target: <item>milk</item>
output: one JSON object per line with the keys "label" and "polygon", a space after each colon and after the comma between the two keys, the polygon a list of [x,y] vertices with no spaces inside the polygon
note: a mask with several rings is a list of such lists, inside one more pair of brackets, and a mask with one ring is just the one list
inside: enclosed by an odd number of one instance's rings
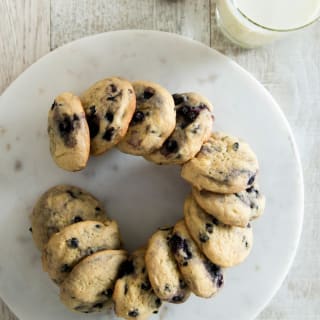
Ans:
{"label": "milk", "polygon": [[242,46],[249,47],[253,47],[263,45],[283,36],[290,30],[300,28],[314,21],[320,14],[320,0],[217,0],[217,21],[225,35],[235,42]]}

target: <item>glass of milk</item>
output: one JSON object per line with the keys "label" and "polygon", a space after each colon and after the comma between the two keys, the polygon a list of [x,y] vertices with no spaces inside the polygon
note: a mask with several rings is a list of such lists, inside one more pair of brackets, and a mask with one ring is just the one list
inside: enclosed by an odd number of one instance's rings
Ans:
{"label": "glass of milk", "polygon": [[249,48],[261,46],[269,43],[291,32],[305,27],[316,21],[320,16],[320,0],[216,0],[216,12],[217,22],[223,33],[232,41],[240,46]]}

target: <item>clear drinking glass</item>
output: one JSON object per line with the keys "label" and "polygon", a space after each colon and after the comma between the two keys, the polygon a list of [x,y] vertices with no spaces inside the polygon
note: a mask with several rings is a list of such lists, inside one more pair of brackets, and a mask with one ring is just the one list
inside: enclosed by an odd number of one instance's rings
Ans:
{"label": "clear drinking glass", "polygon": [[292,32],[303,28],[313,23],[319,19],[320,15],[320,0],[216,0],[216,12],[217,22],[222,32],[233,42],[243,47],[249,48],[261,46],[267,44]]}

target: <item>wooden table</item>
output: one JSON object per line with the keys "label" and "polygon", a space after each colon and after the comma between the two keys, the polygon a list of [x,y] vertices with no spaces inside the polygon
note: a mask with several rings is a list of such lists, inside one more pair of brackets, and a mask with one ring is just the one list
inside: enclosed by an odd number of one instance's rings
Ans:
{"label": "wooden table", "polygon": [[[266,86],[280,104],[292,127],[300,150],[304,170],[305,186],[305,222],[299,250],[293,266],[286,280],[277,294],[269,305],[257,319],[292,319],[303,320],[320,319],[320,256],[319,252],[320,232],[320,215],[317,207],[320,202],[320,174],[319,169],[320,147],[320,25],[317,24],[286,39],[265,48],[247,51],[236,47],[226,40],[217,28],[215,21],[215,5],[214,0],[57,0],[0,0],[0,93],[29,65],[50,51],[72,40],[88,35],[117,29],[154,29],[179,33],[200,41],[216,49],[232,58],[251,73]],[[4,304],[0,302],[0,320],[17,319]]]}

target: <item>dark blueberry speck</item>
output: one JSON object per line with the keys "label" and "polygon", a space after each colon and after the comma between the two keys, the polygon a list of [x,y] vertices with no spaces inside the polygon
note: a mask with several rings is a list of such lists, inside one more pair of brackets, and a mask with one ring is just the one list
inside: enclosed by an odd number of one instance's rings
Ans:
{"label": "dark blueberry speck", "polygon": [[96,207],[95,210],[97,211],[101,211],[101,208],[100,207]]}
{"label": "dark blueberry speck", "polygon": [[164,291],[169,292],[171,292],[171,289],[169,284],[165,284]]}
{"label": "dark blueberry speck", "polygon": [[83,219],[79,216],[75,216],[73,219],[73,223],[77,223],[83,221]]}
{"label": "dark blueberry speck", "polygon": [[211,234],[213,231],[213,224],[209,223],[206,223],[206,228],[207,232]]}
{"label": "dark blueberry speck", "polygon": [[146,282],[148,283],[142,283],[141,285],[141,289],[147,291],[151,289],[151,287],[150,283]]}
{"label": "dark blueberry speck", "polygon": [[154,313],[152,314],[157,314],[158,312],[158,310],[156,310],[152,312]]}
{"label": "dark blueberry speck", "polygon": [[170,139],[166,141],[164,145],[167,151],[171,153],[177,152],[178,148],[178,144],[176,140],[172,140]]}
{"label": "dark blueberry speck", "polygon": [[88,123],[89,128],[90,136],[91,139],[95,137],[99,132],[100,125],[99,122],[99,118],[96,114],[96,107],[94,106],[92,106],[88,109],[90,110],[88,114],[86,114],[86,118]]}
{"label": "dark blueberry speck", "polygon": [[111,84],[110,87],[111,88],[111,92],[113,92],[113,93],[117,91],[117,87],[113,84]]}
{"label": "dark blueberry speck", "polygon": [[86,255],[90,255],[96,252],[90,247],[86,250]]}
{"label": "dark blueberry speck", "polygon": [[136,111],[134,114],[132,119],[130,125],[135,125],[143,121],[145,117],[144,113],[140,111]]}
{"label": "dark blueberry speck", "polygon": [[246,240],[245,245],[246,246],[244,247],[249,248],[249,244]]}
{"label": "dark blueberry speck", "polygon": [[61,137],[64,138],[68,137],[73,130],[75,129],[74,122],[72,121],[75,121],[68,116],[69,115],[64,115],[64,117],[58,121],[58,125],[59,131]]}
{"label": "dark blueberry speck", "polygon": [[188,260],[192,258],[192,253],[189,248],[188,244],[186,240],[181,238],[179,235],[175,234],[174,234],[169,241],[169,243],[168,243],[171,249],[174,253],[176,253],[180,250],[182,250],[184,254],[184,259]]}
{"label": "dark blueberry speck", "polygon": [[187,285],[185,281],[181,279],[179,281],[180,288],[183,289],[187,288]]}
{"label": "dark blueberry speck", "polygon": [[155,90],[153,88],[149,87],[147,88],[146,88],[143,94],[143,98],[146,100],[150,99],[155,93]]}
{"label": "dark blueberry speck", "polygon": [[253,202],[252,204],[251,202],[250,207],[252,209],[256,208],[256,206]]}
{"label": "dark blueberry speck", "polygon": [[251,193],[253,190],[254,192],[254,187],[252,186],[248,188],[247,187],[246,192]]}
{"label": "dark blueberry speck", "polygon": [[100,224],[96,224],[95,227],[99,229],[100,227],[101,229],[101,225]]}
{"label": "dark blueberry speck", "polygon": [[219,225],[219,221],[214,217],[212,217],[211,220],[214,225]]}
{"label": "dark blueberry speck", "polygon": [[73,121],[79,121],[80,119],[78,115],[76,114],[74,114],[73,117]]}
{"label": "dark blueberry speck", "polygon": [[60,270],[62,271],[60,272],[66,273],[70,272],[72,269],[69,265],[65,264],[63,265],[62,265]]}
{"label": "dark blueberry speck", "polygon": [[247,225],[247,228],[251,228],[251,224],[249,222]]}
{"label": "dark blueberry speck", "polygon": [[67,190],[66,193],[70,195],[71,198],[76,199],[77,198],[74,193],[70,190]]}
{"label": "dark blueberry speck", "polygon": [[232,147],[234,151],[237,151],[239,148],[239,143],[237,142],[235,143],[234,143]]}
{"label": "dark blueberry speck", "polygon": [[200,232],[199,237],[200,242],[204,243],[208,241],[209,240],[209,236],[207,234],[201,233]]}
{"label": "dark blueberry speck", "polygon": [[76,238],[74,237],[66,241],[67,242],[67,246],[74,249],[77,248],[78,248],[79,244],[79,240]]}
{"label": "dark blueberry speck", "polygon": [[172,96],[174,100],[175,105],[178,105],[182,103],[187,101],[187,96],[179,94],[173,94]]}
{"label": "dark blueberry speck", "polygon": [[181,124],[181,128],[183,129],[185,128],[197,118],[201,110],[199,107],[195,107],[193,108],[187,105],[182,105],[181,107],[177,109],[177,114],[183,117],[184,122]]}
{"label": "dark blueberry speck", "polygon": [[112,126],[111,128],[106,129],[105,134],[104,132],[103,138],[104,140],[111,141],[113,135],[115,130]]}
{"label": "dark blueberry speck", "polygon": [[28,231],[32,233],[32,227],[31,227],[27,230],[30,230]]}
{"label": "dark blueberry speck", "polygon": [[56,101],[54,101],[51,107],[51,111],[52,110],[58,105]]}
{"label": "dark blueberry speck", "polygon": [[129,318],[130,317],[134,317],[134,318],[139,316],[139,312],[138,309],[135,309],[129,312],[128,313]]}
{"label": "dark blueberry speck", "polygon": [[254,175],[249,178],[251,179],[249,179],[247,184],[250,185],[252,185],[254,183],[255,179],[255,175]]}
{"label": "dark blueberry speck", "polygon": [[159,308],[160,307],[162,303],[160,299],[158,297],[155,301],[156,307]]}
{"label": "dark blueberry speck", "polygon": [[218,287],[221,287],[223,283],[223,274],[220,267],[214,264],[208,260],[206,260],[204,264],[204,265],[206,269],[210,275],[212,280],[215,281],[216,281]]}
{"label": "dark blueberry speck", "polygon": [[91,115],[92,113],[92,115],[96,113],[96,107],[95,106],[91,106],[89,107],[90,113]]}
{"label": "dark blueberry speck", "polygon": [[178,302],[182,302],[184,300],[184,296],[178,295],[176,297],[175,295],[172,299],[172,301],[178,303]]}
{"label": "dark blueberry speck", "polygon": [[126,275],[132,274],[134,271],[134,266],[132,261],[130,260],[125,260],[121,265],[119,269],[118,278],[120,278]]}
{"label": "dark blueberry speck", "polygon": [[105,116],[105,117],[111,124],[112,120],[113,122],[114,116],[112,112],[107,112]]}
{"label": "dark blueberry speck", "polygon": [[216,284],[217,282],[217,287],[220,288],[223,286],[224,282],[223,276],[222,274],[218,275],[217,280]]}
{"label": "dark blueberry speck", "polygon": [[105,297],[111,298],[113,293],[113,289],[112,288],[108,288],[108,289],[102,292],[102,295],[107,296]]}

